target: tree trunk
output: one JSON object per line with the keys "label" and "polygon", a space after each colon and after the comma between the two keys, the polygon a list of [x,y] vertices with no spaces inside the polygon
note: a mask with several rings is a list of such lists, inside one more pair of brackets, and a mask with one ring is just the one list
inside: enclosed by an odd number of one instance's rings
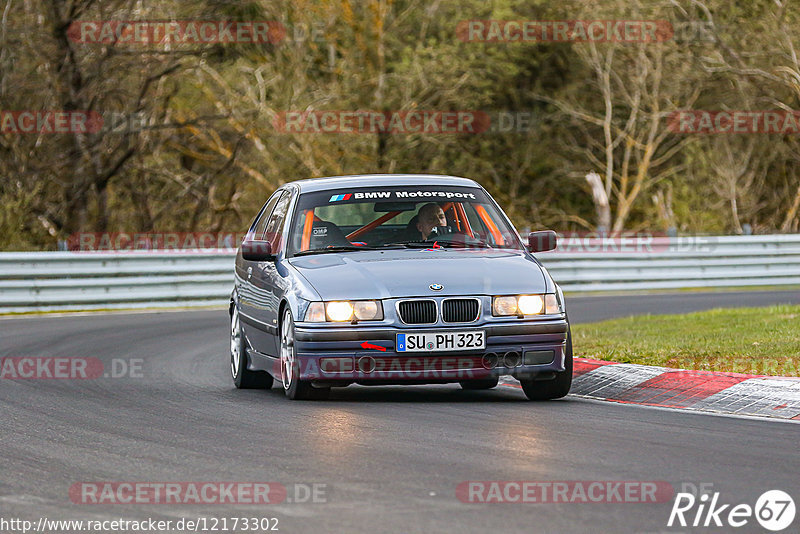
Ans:
{"label": "tree trunk", "polygon": [[609,200],[604,187],[602,179],[596,172],[591,172],[586,175],[586,179],[592,190],[592,194],[593,200],[597,214],[597,231],[600,233],[605,233],[609,230],[611,219]]}

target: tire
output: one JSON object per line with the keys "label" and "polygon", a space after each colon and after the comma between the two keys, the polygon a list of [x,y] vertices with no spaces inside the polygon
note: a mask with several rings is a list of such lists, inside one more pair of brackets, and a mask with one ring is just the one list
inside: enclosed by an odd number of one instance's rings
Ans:
{"label": "tire", "polygon": [[231,373],[235,386],[239,389],[270,389],[273,384],[273,378],[266,371],[253,371],[248,369],[248,360],[245,337],[242,328],[237,307],[234,305],[232,309],[231,318],[231,330],[230,334],[231,340],[230,352],[231,364]]}
{"label": "tire", "polygon": [[463,390],[484,390],[491,389],[497,386],[499,381],[499,377],[493,377],[491,378],[481,379],[461,381],[460,384]]}
{"label": "tire", "polygon": [[556,372],[556,378],[546,381],[536,381],[532,379],[520,380],[523,391],[529,400],[549,400],[561,398],[565,396],[569,393],[571,387],[573,367],[573,351],[572,346],[571,331],[568,326],[567,340],[565,356],[565,370],[561,372]]}
{"label": "tire", "polygon": [[291,312],[287,306],[284,312],[280,327],[280,351],[281,379],[286,396],[292,400],[320,400],[328,398],[331,388],[314,388],[309,381],[299,379],[299,368],[297,362],[294,329],[294,324]]}

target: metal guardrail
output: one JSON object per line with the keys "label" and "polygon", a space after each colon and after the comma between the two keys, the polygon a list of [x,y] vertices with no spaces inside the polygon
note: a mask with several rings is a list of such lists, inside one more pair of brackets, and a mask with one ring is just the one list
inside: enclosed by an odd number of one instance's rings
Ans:
{"label": "metal guardrail", "polygon": [[[791,235],[698,237],[682,238],[656,238],[646,245],[648,250],[621,252],[613,244],[605,250],[578,252],[569,252],[569,240],[559,243],[560,252],[542,253],[537,256],[566,292],[613,291],[785,285],[800,285],[800,233]],[[590,248],[603,247],[595,243]]]}
{"label": "metal guardrail", "polygon": [[220,306],[226,304],[233,286],[233,251],[208,250],[177,252],[66,252],[0,253],[0,313],[39,311],[150,308],[185,306]]}
{"label": "metal guardrail", "polygon": [[[226,303],[233,284],[233,253],[227,249],[190,252],[64,252],[0,253],[0,313],[38,311],[173,307],[178,306],[220,306]],[[595,240],[586,241],[563,239],[557,251],[537,255],[566,293],[585,292],[744,286],[800,285],[800,235],[778,235],[774,236],[739,236],[688,238],[657,238],[629,247],[624,242]]]}

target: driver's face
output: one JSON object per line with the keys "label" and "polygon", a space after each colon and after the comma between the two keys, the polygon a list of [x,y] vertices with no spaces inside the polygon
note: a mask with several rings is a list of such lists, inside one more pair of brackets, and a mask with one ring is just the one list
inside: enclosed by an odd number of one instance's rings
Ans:
{"label": "driver's face", "polygon": [[432,231],[434,227],[439,226],[446,226],[447,224],[446,216],[440,207],[435,213],[431,214],[426,220],[421,222],[419,226],[422,233],[427,237]]}
{"label": "driver's face", "polygon": [[447,222],[446,217],[442,209],[438,209],[436,213],[436,224],[433,226],[446,226]]}

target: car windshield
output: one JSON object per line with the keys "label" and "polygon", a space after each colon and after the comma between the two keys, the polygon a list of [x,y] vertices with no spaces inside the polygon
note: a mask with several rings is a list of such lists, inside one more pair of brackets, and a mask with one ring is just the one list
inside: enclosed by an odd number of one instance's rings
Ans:
{"label": "car windshield", "polygon": [[391,187],[333,190],[305,193],[300,196],[289,238],[289,255],[297,255],[381,248],[496,248],[522,250],[522,245],[515,231],[482,189],[469,187],[410,187],[396,186]]}

